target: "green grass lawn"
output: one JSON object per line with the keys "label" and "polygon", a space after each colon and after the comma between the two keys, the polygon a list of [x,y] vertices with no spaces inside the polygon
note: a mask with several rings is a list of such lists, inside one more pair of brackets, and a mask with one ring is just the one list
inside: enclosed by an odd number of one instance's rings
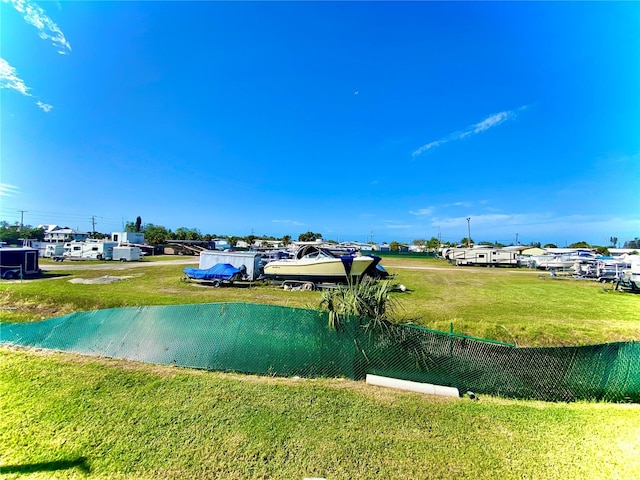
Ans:
{"label": "green grass lawn", "polygon": [[485,397],[479,399],[432,397],[337,379],[281,379],[189,370],[105,359],[0,348],[0,443],[0,474],[5,478],[219,478],[231,479],[323,477],[329,479],[441,479],[456,478],[611,479],[640,477],[640,406],[596,403],[556,404],[507,400]]}
{"label": "green grass lawn", "polygon": [[[614,291],[612,286],[568,278],[551,278],[548,273],[523,269],[501,269],[454,267],[443,261],[428,259],[409,259],[387,258],[382,262],[410,292],[394,294],[399,304],[396,316],[398,321],[413,323],[433,329],[448,331],[452,323],[455,332],[525,346],[579,345],[617,341],[640,340],[640,295]],[[320,292],[286,291],[274,286],[258,284],[219,288],[205,287],[195,283],[181,281],[184,265],[152,265],[133,267],[126,264],[118,265],[123,270],[55,270],[56,265],[52,263],[43,279],[0,283],[0,293],[2,321],[31,321],[54,317],[75,311],[126,306],[238,301],[280,305],[294,307],[317,308],[320,302]],[[107,275],[129,277],[110,284],[73,284],[68,281],[74,278],[98,278]]]}
{"label": "green grass lawn", "polygon": [[[0,477],[5,478],[226,478],[234,479],[323,477],[329,479],[435,479],[466,478],[599,479],[640,478],[640,405],[580,402],[568,404],[508,400],[481,396],[480,400],[434,397],[386,389],[342,379],[285,379],[183,369],[80,356],[0,347]],[[557,345],[640,339],[640,296],[613,291],[594,282],[550,278],[547,274],[522,270],[457,268],[436,260],[388,258],[382,261],[411,292],[394,294],[400,303],[397,319],[446,331],[452,322],[457,332],[524,345]],[[53,262],[42,279],[0,283],[1,321],[35,321],[81,310],[125,306],[237,301],[315,308],[320,302],[320,292],[291,292],[267,285],[209,288],[181,280],[183,265],[121,266],[122,270],[56,270]],[[67,280],[97,278],[107,275],[127,277],[110,284],[75,284]]]}

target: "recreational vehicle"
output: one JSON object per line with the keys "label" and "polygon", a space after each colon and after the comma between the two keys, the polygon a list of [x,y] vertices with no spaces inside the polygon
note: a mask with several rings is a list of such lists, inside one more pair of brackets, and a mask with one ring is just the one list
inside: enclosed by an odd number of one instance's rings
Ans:
{"label": "recreational vehicle", "polygon": [[444,252],[445,258],[450,262],[459,266],[487,266],[491,267],[502,266],[515,267],[519,266],[518,253],[515,251],[496,248],[488,246],[479,246],[471,248],[452,248]]}
{"label": "recreational vehicle", "polygon": [[86,240],[88,241],[72,242],[67,242],[64,247],[63,255],[63,259],[78,260],[88,260],[92,259],[97,260],[112,260],[114,247],[119,246],[116,242],[93,240]]}

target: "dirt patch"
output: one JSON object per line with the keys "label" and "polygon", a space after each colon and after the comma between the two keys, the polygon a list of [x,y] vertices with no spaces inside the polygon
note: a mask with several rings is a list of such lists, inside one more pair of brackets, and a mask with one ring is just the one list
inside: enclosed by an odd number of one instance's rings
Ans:
{"label": "dirt patch", "polygon": [[124,279],[132,278],[136,277],[134,275],[124,276],[114,276],[106,275],[101,277],[89,279],[79,278],[75,278],[68,280],[69,283],[80,284],[106,284],[118,282]]}
{"label": "dirt patch", "polygon": [[0,293],[0,318],[4,321],[34,321],[47,319],[75,312],[73,305],[69,304],[58,304],[51,302],[44,302],[36,298],[36,300],[25,300],[6,291]]}

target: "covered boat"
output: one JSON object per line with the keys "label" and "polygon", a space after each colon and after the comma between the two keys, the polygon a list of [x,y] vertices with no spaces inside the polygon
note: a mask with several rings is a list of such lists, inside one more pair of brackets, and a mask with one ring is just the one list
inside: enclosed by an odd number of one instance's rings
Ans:
{"label": "covered boat", "polygon": [[208,269],[201,269],[189,267],[185,267],[183,271],[188,278],[198,280],[206,280],[210,281],[217,280],[219,281],[224,280],[230,281],[242,279],[243,276],[247,269],[237,268],[229,264],[219,263]]}
{"label": "covered boat", "polygon": [[351,280],[356,280],[366,276],[374,278],[384,278],[389,275],[380,264],[380,257],[369,255],[354,255],[347,252],[334,250],[313,245],[305,245],[296,252],[295,258],[270,261],[264,267],[264,277],[271,280],[284,281],[292,280],[304,282],[319,283],[346,283]]}

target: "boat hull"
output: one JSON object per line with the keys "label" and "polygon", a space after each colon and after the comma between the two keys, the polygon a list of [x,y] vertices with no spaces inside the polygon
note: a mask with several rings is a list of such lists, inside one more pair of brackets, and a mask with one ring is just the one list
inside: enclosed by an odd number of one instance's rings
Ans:
{"label": "boat hull", "polygon": [[279,260],[267,263],[264,268],[264,275],[267,279],[278,280],[293,280],[317,283],[344,283],[361,277],[375,267],[378,261],[375,257],[363,256],[362,257],[315,259]]}

